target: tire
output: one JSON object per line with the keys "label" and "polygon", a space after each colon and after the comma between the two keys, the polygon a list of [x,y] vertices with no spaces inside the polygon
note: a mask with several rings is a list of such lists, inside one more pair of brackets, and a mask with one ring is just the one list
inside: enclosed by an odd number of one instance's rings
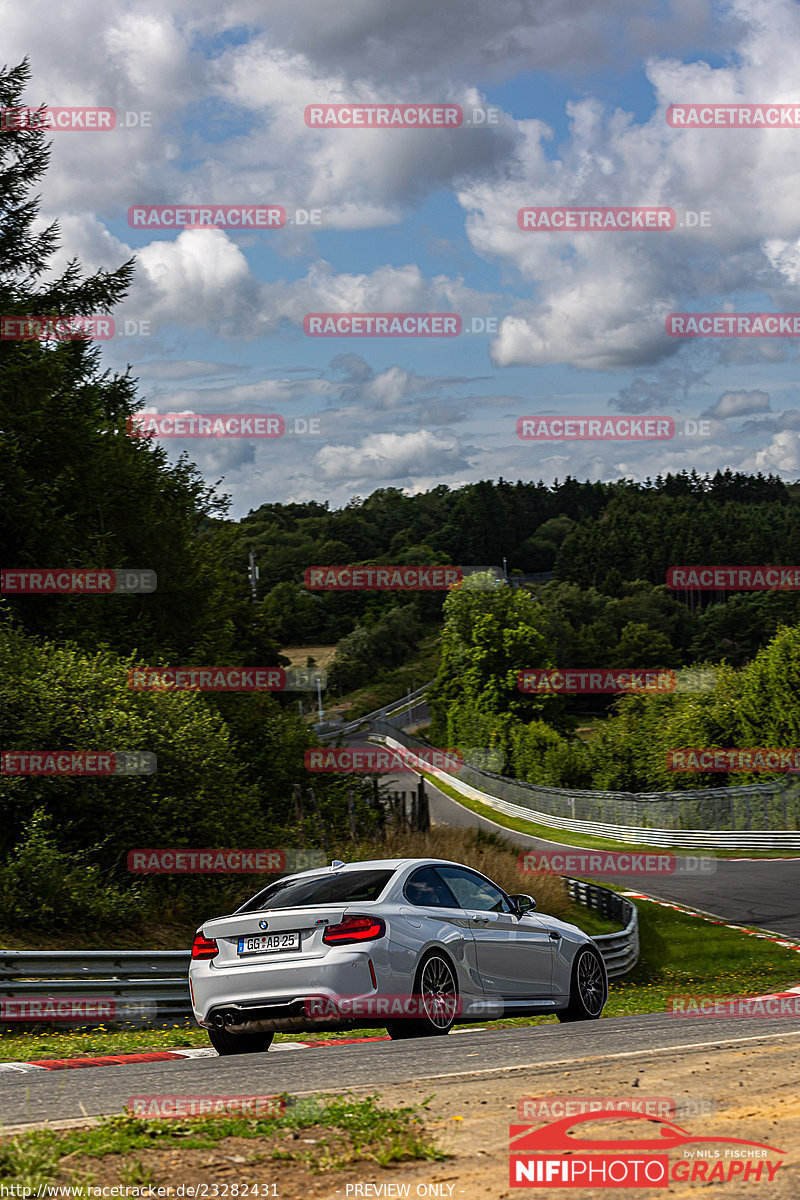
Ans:
{"label": "tire", "polygon": [[231,1033],[225,1029],[209,1028],[207,1032],[212,1045],[220,1056],[249,1053],[264,1052],[268,1050],[274,1038],[274,1033]]}
{"label": "tire", "polygon": [[557,1018],[562,1022],[599,1019],[608,996],[607,976],[602,958],[594,946],[584,946],[578,951],[573,964],[569,1002],[566,1008],[557,1010]]}
{"label": "tire", "polygon": [[438,1015],[409,1018],[388,1022],[385,1027],[391,1040],[397,1040],[433,1036],[443,1036],[450,1032],[455,1020],[458,991],[456,972],[449,959],[441,951],[430,951],[420,962],[415,978],[414,995],[423,998],[429,998],[432,1007],[436,1007],[437,1000],[444,1001],[444,1011]]}

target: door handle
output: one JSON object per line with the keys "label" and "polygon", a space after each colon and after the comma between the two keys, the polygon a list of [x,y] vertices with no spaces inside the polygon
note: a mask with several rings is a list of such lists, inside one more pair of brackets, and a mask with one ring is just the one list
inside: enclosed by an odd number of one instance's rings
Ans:
{"label": "door handle", "polygon": [[560,940],[561,934],[552,930],[549,934],[549,938],[556,941]]}
{"label": "door handle", "polygon": [[472,921],[476,923],[487,925],[489,924],[490,920],[489,916],[483,917],[477,916],[473,916]]}

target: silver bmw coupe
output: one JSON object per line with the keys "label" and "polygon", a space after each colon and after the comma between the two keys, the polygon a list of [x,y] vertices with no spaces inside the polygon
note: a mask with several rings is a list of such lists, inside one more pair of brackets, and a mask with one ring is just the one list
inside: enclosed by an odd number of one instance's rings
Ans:
{"label": "silver bmw coupe", "polygon": [[541,1013],[555,1013],[561,1021],[599,1019],[609,992],[603,958],[592,939],[572,924],[534,912],[535,902],[529,895],[510,895],[473,868],[438,859],[394,859],[343,863],[282,878],[268,885],[232,914],[207,921],[197,930],[188,977],[194,1014],[220,1055],[268,1050],[276,1031],[315,1031],[370,1027],[385,1028],[392,1039],[448,1034],[454,1024]]}

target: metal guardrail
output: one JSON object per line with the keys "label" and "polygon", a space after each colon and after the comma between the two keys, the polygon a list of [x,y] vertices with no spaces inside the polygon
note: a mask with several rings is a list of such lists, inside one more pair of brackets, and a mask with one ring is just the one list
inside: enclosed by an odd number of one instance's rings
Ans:
{"label": "metal guardrail", "polygon": [[319,741],[324,741],[355,732],[363,726],[375,720],[384,720],[388,717],[401,711],[405,707],[423,696],[427,689],[432,686],[432,680],[414,691],[405,695],[400,699],[344,725],[337,725],[333,728],[318,733]]}
{"label": "metal guardrail", "polygon": [[[119,1011],[103,1023],[107,1025],[124,1024],[142,1028],[162,1028],[185,1023],[192,1017],[187,977],[190,955],[189,950],[145,951],[20,951],[0,950],[0,999],[21,1001],[47,997],[66,999],[78,997],[115,1000]],[[597,936],[593,939],[602,953],[610,978],[624,974],[636,964],[639,950],[637,910],[631,902],[606,888],[568,878],[567,886],[572,899],[615,920],[627,922],[622,932]],[[58,1022],[59,1027],[87,1026],[92,1022],[85,1018]],[[17,1026],[25,1022],[0,1020],[0,1025]]]}
{"label": "metal guardrail", "polygon": [[[43,997],[63,998],[90,997],[95,1000],[114,1000],[117,1013],[104,1023],[122,1023],[142,1027],[164,1027],[191,1016],[188,982],[189,950],[49,951],[0,950],[0,1000],[32,1000]],[[87,1020],[57,1021],[59,1027],[86,1025]],[[0,1019],[0,1025],[19,1025],[19,1019],[9,1022]]]}
{"label": "metal guardrail", "polygon": [[[627,843],[694,848],[757,849],[800,849],[800,781],[794,774],[787,780],[722,789],[703,789],[663,793],[633,793],[556,788],[512,779],[464,762],[457,777],[432,767],[427,769],[466,795],[502,813],[560,830],[590,834]],[[398,749],[418,750],[432,748],[428,742],[383,720],[370,722],[370,737]]]}
{"label": "metal guardrail", "polygon": [[566,882],[568,893],[573,900],[608,917],[623,924],[623,929],[617,932],[593,936],[593,940],[602,954],[609,978],[621,977],[631,971],[638,961],[640,945],[639,941],[638,910],[632,901],[612,890],[593,883],[567,877]]}

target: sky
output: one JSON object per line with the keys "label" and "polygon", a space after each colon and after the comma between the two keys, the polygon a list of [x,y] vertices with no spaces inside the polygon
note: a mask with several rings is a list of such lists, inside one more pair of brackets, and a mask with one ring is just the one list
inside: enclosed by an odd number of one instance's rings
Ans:
{"label": "sky", "polygon": [[[702,0],[424,0],[230,1],[223,10],[205,0],[107,3],[71,0],[68,20],[52,19],[42,0],[16,6],[5,0],[2,59],[10,66],[29,56],[33,74],[25,104],[114,109],[114,129],[53,131],[51,166],[41,185],[41,225],[58,220],[62,236],[53,271],[77,255],[87,273],[137,258],[133,286],[114,314],[117,334],[101,344],[104,365],[137,376],[142,411],[160,414],[280,414],[286,431],[281,438],[165,438],[171,459],[186,451],[239,517],[266,502],[328,501],[335,508],[384,486],[413,493],[483,479],[651,479],[670,470],[746,470],[800,478],[797,337],[675,337],[666,332],[669,313],[800,313],[800,128],[675,127],[667,121],[669,105],[799,105],[800,4],[788,0],[706,3]],[[314,313],[434,313],[459,315],[458,336],[310,336],[303,319]],[[520,439],[518,417],[671,418],[675,433],[665,440]],[[401,105],[460,108],[464,120],[449,127],[316,127],[306,122],[307,107]],[[672,209],[675,228],[519,229],[519,209],[645,207]],[[132,227],[131,208],[281,206],[287,221],[281,228]]]}

